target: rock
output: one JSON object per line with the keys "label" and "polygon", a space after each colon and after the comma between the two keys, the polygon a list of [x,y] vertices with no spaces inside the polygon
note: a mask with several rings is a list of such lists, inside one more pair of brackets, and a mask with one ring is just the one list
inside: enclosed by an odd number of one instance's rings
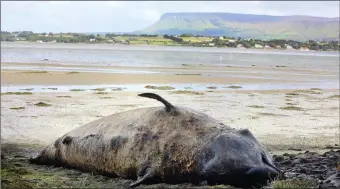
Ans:
{"label": "rock", "polygon": [[338,170],[337,173],[335,173],[330,176],[324,181],[322,183],[319,188],[323,189],[330,188],[340,188],[340,173]]}
{"label": "rock", "polygon": [[273,158],[275,162],[280,162],[284,160],[285,159],[284,156],[279,155],[279,156],[274,155]]}
{"label": "rock", "polygon": [[324,148],[329,149],[338,149],[340,148],[336,145],[334,146],[328,145]]}
{"label": "rock", "polygon": [[288,150],[297,151],[301,151],[303,150],[299,148],[291,147],[292,148],[288,148]]}
{"label": "rock", "polygon": [[292,172],[286,172],[285,175],[286,178],[293,178],[297,176],[299,174]]}
{"label": "rock", "polygon": [[311,173],[314,174],[321,174],[325,172],[322,170],[312,170]]}
{"label": "rock", "polygon": [[304,158],[298,158],[294,160],[293,161],[292,163],[294,164],[304,163],[308,163],[312,162],[308,159]]}
{"label": "rock", "polygon": [[[340,150],[335,151],[334,149],[331,149],[323,154],[319,154],[315,152],[305,151],[304,153],[294,154],[290,154],[286,153],[281,156],[283,157],[277,156],[273,158],[277,163],[279,168],[285,172],[286,179],[310,180],[316,183],[321,188],[340,188],[339,182],[340,160]],[[337,171],[337,164],[339,169]],[[333,175],[337,174],[338,177]]]}
{"label": "rock", "polygon": [[302,173],[306,174],[307,173],[310,171],[306,169],[308,168],[301,168],[299,172]]}
{"label": "rock", "polygon": [[290,160],[285,160],[281,162],[281,165],[291,165],[292,163],[292,161]]}

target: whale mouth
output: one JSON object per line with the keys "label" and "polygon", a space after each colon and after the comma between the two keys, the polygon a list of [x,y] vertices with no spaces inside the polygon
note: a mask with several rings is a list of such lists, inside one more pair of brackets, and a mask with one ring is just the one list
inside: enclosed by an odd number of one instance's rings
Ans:
{"label": "whale mouth", "polygon": [[230,185],[235,187],[248,188],[246,187],[254,188],[258,188],[262,187],[266,185],[277,177],[280,176],[281,173],[272,168],[268,166],[265,166],[261,167],[255,167],[244,169],[234,170],[230,172],[227,173],[210,175],[206,178],[208,185],[212,185],[225,184]]}
{"label": "whale mouth", "polygon": [[248,167],[248,166],[230,170],[230,171],[222,173],[217,170],[210,169],[203,172],[204,176],[204,180],[206,180],[209,185],[214,185],[223,184],[230,185],[235,187],[248,188],[260,188],[268,184],[272,181],[277,178],[283,178],[283,172],[274,165],[270,164],[266,158],[262,158],[263,164],[256,166],[252,166]]}

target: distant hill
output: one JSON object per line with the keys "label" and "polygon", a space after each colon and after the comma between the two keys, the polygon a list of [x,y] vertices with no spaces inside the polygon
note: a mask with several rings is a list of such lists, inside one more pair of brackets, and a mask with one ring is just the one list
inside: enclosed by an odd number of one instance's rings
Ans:
{"label": "distant hill", "polygon": [[259,15],[245,14],[223,13],[166,13],[154,24],[142,30],[133,32],[139,34],[163,34],[180,35],[184,33],[190,33],[195,35],[216,36],[223,36],[249,38],[268,39],[277,39],[308,40],[339,40],[339,18],[330,18],[306,16],[279,16]]}

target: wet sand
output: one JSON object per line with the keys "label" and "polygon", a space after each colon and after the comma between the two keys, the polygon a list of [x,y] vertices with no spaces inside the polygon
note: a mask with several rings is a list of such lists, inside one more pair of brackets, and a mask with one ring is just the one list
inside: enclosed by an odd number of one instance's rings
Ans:
{"label": "wet sand", "polygon": [[[291,67],[268,67],[250,66],[246,67],[236,66],[228,67],[200,65],[193,66],[189,65],[173,67],[135,67],[74,65],[62,66],[70,70],[56,70],[60,65],[50,64],[2,63],[1,82],[2,86],[15,86],[21,93],[7,93],[2,90],[1,101],[1,143],[8,145],[20,145],[11,149],[14,153],[6,151],[7,160],[6,166],[17,166],[21,170],[27,170],[30,177],[11,181],[12,177],[17,179],[17,168],[10,170],[15,170],[11,177],[10,172],[5,179],[7,184],[23,183],[39,187],[54,186],[60,187],[77,186],[81,183],[83,187],[123,187],[129,181],[84,173],[75,170],[42,166],[37,166],[27,163],[27,158],[40,150],[46,145],[73,129],[89,122],[112,114],[137,108],[157,106],[162,106],[158,101],[138,97],[137,94],[145,91],[158,93],[176,106],[183,106],[201,111],[213,117],[234,128],[248,128],[260,142],[268,149],[271,154],[295,153],[305,150],[309,150],[322,153],[327,151],[327,146],[333,146],[340,145],[339,137],[340,133],[339,115],[340,111],[339,80],[339,74],[338,70],[306,69]],[[148,84],[156,84],[176,87],[171,90],[156,90],[143,88]],[[60,89],[72,85],[86,86],[88,90],[78,92]],[[266,85],[275,83],[276,87],[289,86],[286,90],[279,89],[265,90],[260,87],[248,87]],[[28,73],[27,67],[39,66],[39,70],[47,70],[47,73]],[[101,88],[95,85],[118,84],[124,87],[117,90],[107,87]],[[193,84],[207,84],[200,88],[194,87],[185,89],[185,93],[178,92],[185,86],[193,86]],[[243,88],[224,88],[219,85],[236,85]],[[120,70],[122,73],[107,73],[102,70]],[[80,67],[86,70],[75,73],[68,73]],[[140,84],[140,88],[125,89],[134,84]],[[14,66],[23,70],[9,69],[2,66]],[[146,71],[137,74],[125,73],[127,71]],[[36,90],[38,86],[46,88],[47,92]],[[300,84],[296,89],[289,88],[291,84]],[[102,68],[101,71],[91,72],[87,70]],[[316,84],[316,88],[308,88],[310,83]],[[218,89],[209,88],[205,86],[216,86]],[[153,187],[170,186],[161,184]],[[45,183],[45,177],[50,180]],[[328,86],[327,82],[334,83]],[[199,90],[199,93],[191,93]]]}
{"label": "wet sand", "polygon": [[[1,110],[2,139],[12,142],[37,143],[46,144],[74,128],[91,121],[107,115],[136,108],[161,105],[156,101],[141,98],[136,95],[142,91],[155,92],[162,95],[174,104],[188,107],[202,111],[214,117],[235,128],[248,128],[263,142],[273,150],[286,150],[296,145],[306,148],[317,148],[321,149],[326,145],[339,144],[338,138],[339,124],[339,95],[338,81],[339,73],[333,70],[311,69],[305,69],[290,67],[258,67],[254,66],[246,67],[228,67],[201,65],[192,66],[156,67],[149,68],[113,66],[102,67],[106,69],[123,70],[155,71],[159,74],[150,74],[142,73],[138,74],[118,73],[82,72],[72,73],[65,71],[50,71],[61,65],[50,64],[2,63],[2,66],[39,66],[44,67],[47,73],[36,73],[31,70],[17,70],[1,69],[1,86],[8,86],[15,85],[19,87],[19,91],[33,93],[28,95],[2,94],[1,99]],[[124,87],[130,84],[141,84],[139,88],[128,90],[123,88],[116,91],[106,87],[104,91],[89,90],[77,92],[68,91],[58,91],[61,86],[82,85],[95,89],[97,84],[119,84]],[[274,84],[282,86],[294,83],[303,86],[313,82],[320,85],[320,89],[306,90],[293,89],[281,90],[265,90],[260,88],[253,90],[246,88],[247,85],[259,85]],[[177,88],[181,84],[205,84],[209,86],[218,86],[217,89],[201,87],[200,92],[204,95],[182,94],[172,94],[179,90],[195,91],[199,88]],[[143,86],[149,84],[154,84],[174,86],[174,89],[169,91],[146,89]],[[51,89],[48,93],[27,89],[29,85],[38,85]],[[220,87],[219,84],[237,85],[245,88],[237,89]],[[33,105],[39,102],[45,102],[52,105],[47,107],[40,107]],[[334,81],[335,85],[325,89],[325,81]],[[83,65],[78,65],[78,67],[90,68],[95,66]],[[286,110],[281,108],[293,106],[293,108]]]}
{"label": "wet sand", "polygon": [[[339,73],[333,70],[311,69],[304,69],[285,67],[274,67],[236,66],[228,67],[222,66],[197,66],[190,65],[178,67],[150,67],[146,68],[140,67],[134,67],[112,66],[108,67],[83,65],[76,66],[61,66],[64,68],[73,68],[68,71],[64,70],[55,71],[56,67],[60,67],[60,65],[50,64],[38,64],[2,63],[1,80],[1,85],[20,85],[24,84],[39,85],[83,85],[106,84],[136,84],[151,83],[155,84],[184,83],[193,84],[197,83],[214,84],[229,84],[272,83],[278,84],[297,83],[322,83],[325,81],[337,82],[339,78]],[[39,65],[42,68],[37,71],[46,71],[46,73],[27,73],[26,68]],[[23,70],[7,69],[8,64],[19,69],[24,66]],[[111,70],[119,73],[105,73],[105,71]],[[85,71],[96,68],[102,70],[92,71]],[[77,71],[77,73],[70,74],[72,70]],[[76,70],[83,67],[82,71]],[[28,70],[31,72],[36,70]]]}
{"label": "wet sand", "polygon": [[[174,94],[170,91],[161,91],[157,92],[174,104],[180,106],[184,106],[198,110],[210,115],[235,128],[249,128],[259,140],[273,152],[284,151],[297,148],[304,149],[323,149],[327,145],[339,144],[339,95],[338,90],[299,90],[245,91],[220,91],[206,90],[202,95],[182,94]],[[30,95],[1,95],[1,110],[2,140],[16,143],[47,144],[71,130],[86,123],[114,113],[143,107],[158,106],[162,104],[153,100],[137,97],[138,92],[113,91],[102,94],[95,91],[89,92],[45,93],[34,93]],[[40,101],[51,105],[46,107],[35,106]]]}

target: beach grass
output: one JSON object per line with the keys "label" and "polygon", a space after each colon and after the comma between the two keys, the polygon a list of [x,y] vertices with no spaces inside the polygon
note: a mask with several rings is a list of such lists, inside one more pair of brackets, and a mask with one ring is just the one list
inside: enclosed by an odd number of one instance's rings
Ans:
{"label": "beach grass", "polygon": [[48,107],[53,105],[43,102],[39,102],[33,105],[36,105],[34,106],[43,107]]}
{"label": "beach grass", "polygon": [[108,92],[104,92],[100,91],[101,92],[96,92],[93,94],[100,94],[100,95],[104,94],[108,94]]}
{"label": "beach grass", "polygon": [[31,91],[35,89],[33,88],[28,88],[24,89],[19,89],[22,90]]}
{"label": "beach grass", "polygon": [[317,184],[312,182],[313,181],[305,180],[297,180],[293,179],[295,180],[277,180],[275,181],[271,184],[272,188],[277,189],[292,189],[309,188],[313,188],[317,187]]}
{"label": "beach grass", "polygon": [[256,105],[251,105],[246,107],[255,108],[264,108],[264,106]]}
{"label": "beach grass", "polygon": [[72,71],[70,72],[65,73],[68,74],[77,74],[81,72],[76,71]]}
{"label": "beach grass", "polygon": [[70,91],[74,92],[85,91],[84,89],[71,89]]}
{"label": "beach grass", "polygon": [[24,107],[13,107],[9,109],[16,110],[21,110],[26,108]]}
{"label": "beach grass", "polygon": [[340,95],[333,95],[328,97],[329,99],[333,99],[340,98]]}
{"label": "beach grass", "polygon": [[201,75],[203,74],[195,73],[191,73],[193,74],[188,73],[184,73],[182,74],[174,74],[177,75]]}
{"label": "beach grass", "polygon": [[97,89],[92,89],[90,90],[99,91],[105,91],[107,89],[103,88],[95,88]]}
{"label": "beach grass", "polygon": [[34,93],[30,92],[7,92],[5,93],[1,93],[1,95],[31,95]]}
{"label": "beach grass", "polygon": [[111,88],[111,91],[121,91],[125,88],[118,87],[114,87],[116,88]]}
{"label": "beach grass", "polygon": [[231,85],[233,86],[224,87],[222,88],[226,88],[237,89],[241,88],[243,87],[239,86]]}
{"label": "beach grass", "polygon": [[57,98],[71,98],[71,96],[66,96],[68,95],[64,96],[57,96]]}
{"label": "beach grass", "polygon": [[292,96],[296,96],[300,94],[292,92],[291,92],[290,93],[286,93],[286,95]]}
{"label": "beach grass", "polygon": [[264,116],[272,116],[277,117],[275,116],[280,117],[285,117],[286,115],[279,114],[269,113],[263,112],[265,113],[261,112],[263,113],[258,113],[259,115]]}
{"label": "beach grass", "polygon": [[38,74],[45,73],[49,73],[46,71],[26,71],[21,73],[33,73]]}
{"label": "beach grass", "polygon": [[204,95],[204,93],[200,92],[193,91],[183,90],[177,90],[179,91],[174,91],[171,93],[176,94],[183,94],[198,95]]}
{"label": "beach grass", "polygon": [[149,89],[164,90],[172,90],[176,88],[169,86],[158,86],[146,85],[145,88]]}
{"label": "beach grass", "polygon": [[295,106],[287,106],[283,107],[280,107],[281,110],[287,110],[302,111],[303,109],[303,108]]}

